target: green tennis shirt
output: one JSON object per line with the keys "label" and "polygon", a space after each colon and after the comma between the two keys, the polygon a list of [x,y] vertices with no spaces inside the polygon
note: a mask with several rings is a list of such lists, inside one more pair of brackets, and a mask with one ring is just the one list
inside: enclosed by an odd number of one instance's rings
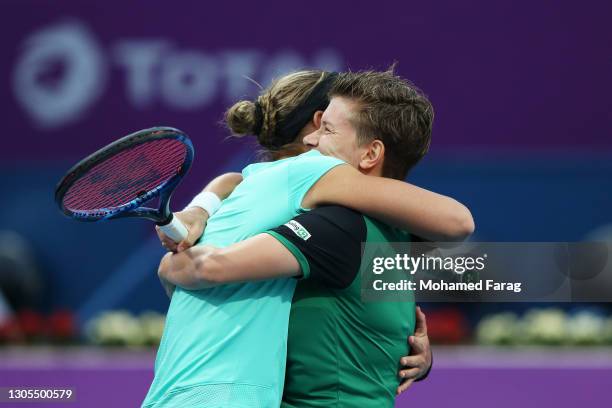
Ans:
{"label": "green tennis shirt", "polygon": [[[318,208],[297,217],[289,223],[268,232],[289,249],[300,263],[304,279],[297,285],[291,308],[288,342],[287,368],[282,407],[287,408],[369,408],[393,407],[396,388],[399,384],[398,372],[400,357],[410,354],[406,338],[413,333],[415,325],[415,306],[413,296],[406,295],[406,302],[365,302],[361,300],[362,280],[371,278],[364,276],[365,268],[371,268],[373,256],[394,257],[396,252],[390,242],[407,242],[410,236],[346,208],[330,206]],[[376,251],[363,251],[362,243],[376,245]]]}
{"label": "green tennis shirt", "polygon": [[[285,369],[287,331],[291,300],[296,283],[295,279],[278,279],[250,283],[225,285],[205,290],[191,291],[176,288],[167,313],[166,324],[155,362],[155,377],[143,405],[147,407],[266,408],[280,406]],[[243,170],[244,180],[209,220],[204,235],[199,243],[224,247],[287,222],[301,212],[301,203],[305,194],[318,179],[333,167],[345,163],[340,160],[312,151],[299,156],[274,162],[253,164]]]}

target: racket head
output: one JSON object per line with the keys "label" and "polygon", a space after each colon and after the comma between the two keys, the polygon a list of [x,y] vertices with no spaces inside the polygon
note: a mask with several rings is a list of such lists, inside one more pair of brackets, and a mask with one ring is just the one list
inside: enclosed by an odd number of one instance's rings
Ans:
{"label": "racket head", "polygon": [[[83,221],[94,221],[131,216],[147,218],[159,223],[167,222],[170,215],[168,204],[171,194],[191,166],[194,154],[193,145],[186,134],[177,129],[169,127],[154,127],[130,134],[102,148],[74,165],[60,181],[56,187],[55,200],[62,212],[69,217]],[[156,209],[141,207],[145,202],[160,196],[160,208]]]}

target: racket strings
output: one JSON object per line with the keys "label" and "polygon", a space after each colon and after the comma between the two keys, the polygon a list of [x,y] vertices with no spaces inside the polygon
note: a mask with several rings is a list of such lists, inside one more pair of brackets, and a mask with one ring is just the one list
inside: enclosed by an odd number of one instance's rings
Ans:
{"label": "racket strings", "polygon": [[[106,196],[114,200],[116,204],[122,205],[136,198],[140,192],[144,194],[173,176],[180,167],[184,158],[184,147],[178,142],[174,142],[174,149],[166,150],[167,145],[173,142],[172,140],[163,140],[155,143],[151,142],[139,148],[135,148],[107,163],[100,170],[105,178],[110,175],[100,186],[99,190]],[[167,160],[172,157],[176,160]]]}
{"label": "racket strings", "polygon": [[174,139],[157,139],[133,147],[120,152],[95,165],[90,169],[73,184],[66,193],[64,199],[64,206],[71,210],[89,211],[102,210],[122,206],[160,186],[169,180],[179,172],[186,158],[186,147],[181,141]]}
{"label": "racket strings", "polygon": [[[144,149],[134,149],[123,155],[118,155],[87,174],[83,181],[70,192],[70,196],[66,200],[66,205],[71,207],[76,205],[82,209],[92,210],[119,206],[124,205],[160,185],[174,175],[182,163],[184,154],[182,146],[177,146],[179,151],[162,149],[164,145],[160,143],[154,151],[149,145]],[[168,160],[168,156],[172,157],[174,153],[174,160]]]}

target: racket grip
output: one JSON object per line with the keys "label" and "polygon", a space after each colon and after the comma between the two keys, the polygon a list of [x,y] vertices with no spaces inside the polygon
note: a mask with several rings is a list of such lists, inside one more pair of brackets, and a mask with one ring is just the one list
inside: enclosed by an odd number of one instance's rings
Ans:
{"label": "racket grip", "polygon": [[177,243],[181,242],[185,238],[186,238],[188,234],[188,230],[178,218],[172,217],[171,221],[168,224],[160,226],[159,227],[162,232],[175,242]]}

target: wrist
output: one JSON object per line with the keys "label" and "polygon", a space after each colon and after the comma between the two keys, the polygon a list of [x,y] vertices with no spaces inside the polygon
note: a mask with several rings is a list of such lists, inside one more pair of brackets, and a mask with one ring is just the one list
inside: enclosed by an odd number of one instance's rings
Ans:
{"label": "wrist", "polygon": [[209,218],[210,216],[208,212],[204,209],[200,207],[194,206],[190,207],[186,207],[181,213],[189,212],[192,216],[196,216],[198,218],[204,218],[205,220]]}

